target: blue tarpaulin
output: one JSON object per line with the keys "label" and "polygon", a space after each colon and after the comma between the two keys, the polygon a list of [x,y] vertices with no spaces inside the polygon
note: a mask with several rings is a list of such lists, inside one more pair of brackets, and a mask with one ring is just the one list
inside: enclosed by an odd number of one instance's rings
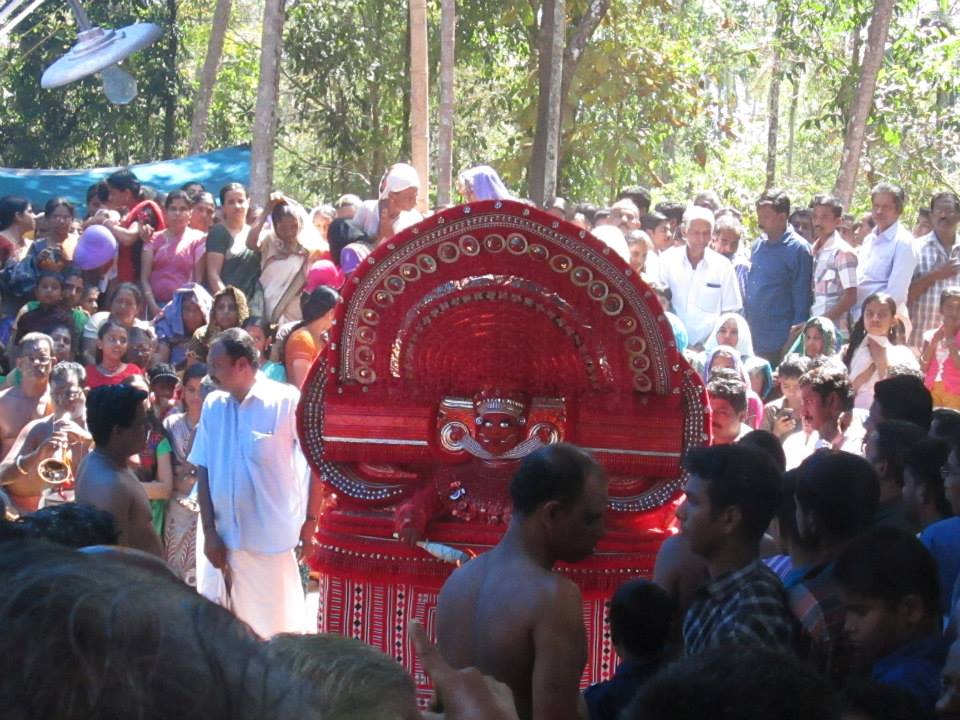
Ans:
{"label": "blue tarpaulin", "polygon": [[[248,185],[250,169],[250,146],[246,144],[187,157],[129,166],[143,184],[164,192],[179,188],[191,180],[199,182],[216,196],[221,187],[231,181]],[[85,208],[86,192],[89,186],[103,179],[119,168],[101,168],[77,170],[23,169],[0,168],[0,196],[13,195],[29,198],[37,211],[41,213],[44,203],[53,196],[65,196],[76,204],[81,214]]]}

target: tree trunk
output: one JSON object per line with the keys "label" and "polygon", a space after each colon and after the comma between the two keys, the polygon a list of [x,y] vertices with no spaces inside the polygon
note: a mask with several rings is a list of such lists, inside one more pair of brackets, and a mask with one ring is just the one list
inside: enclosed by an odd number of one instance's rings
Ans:
{"label": "tree trunk", "polygon": [[177,68],[178,43],[177,20],[177,0],[167,0],[168,19],[167,44],[166,71],[168,75],[165,85],[164,110],[163,151],[161,155],[165,158],[171,158],[175,155],[176,133],[176,116],[179,86]]}
{"label": "tree trunk", "polygon": [[440,56],[440,94],[438,120],[438,150],[437,205],[441,207],[450,203],[453,172],[454,95],[455,50],[456,0],[441,0]]}
{"label": "tree trunk", "polygon": [[217,0],[213,16],[210,36],[205,60],[200,73],[198,86],[193,109],[189,145],[189,154],[195,154],[203,152],[210,105],[231,12],[232,0]]}
{"label": "tree trunk", "polygon": [[412,164],[420,176],[421,184],[418,199],[418,205],[421,211],[427,210],[429,193],[429,91],[426,0],[409,0],[411,54],[410,55],[411,71],[411,119],[410,123]]}
{"label": "tree trunk", "polygon": [[859,82],[853,101],[853,106],[846,132],[839,170],[833,194],[838,197],[845,207],[849,207],[854,193],[867,122],[873,103],[878,74],[882,65],[884,51],[895,0],[876,0],[860,71]]}
{"label": "tree trunk", "polygon": [[791,96],[788,120],[789,125],[788,130],[787,169],[787,176],[792,178],[793,172],[793,163],[795,143],[796,117],[798,108],[800,79],[791,82],[792,91]]}
{"label": "tree trunk", "polygon": [[536,205],[541,206],[554,199],[556,193],[561,105],[561,91],[566,29],[565,0],[544,0],[539,41],[539,86],[537,124],[530,167],[529,188],[531,198]]}
{"label": "tree trunk", "polygon": [[277,122],[276,112],[277,108],[284,19],[285,0],[265,0],[261,46],[260,72],[252,133],[250,186],[251,203],[265,206],[272,188],[274,164],[274,153]]}
{"label": "tree trunk", "polygon": [[783,49],[782,44],[787,14],[787,10],[783,7],[782,3],[778,3],[776,9],[776,29],[773,43],[772,68],[768,99],[768,134],[765,189],[769,189],[776,184],[776,168],[779,133],[779,116],[781,87],[783,75]]}
{"label": "tree trunk", "polygon": [[563,124],[567,125],[570,115],[567,99],[580,60],[589,41],[610,8],[612,0],[591,0],[587,10],[578,22],[572,37],[564,52],[564,56],[561,85],[561,100],[564,111]]}

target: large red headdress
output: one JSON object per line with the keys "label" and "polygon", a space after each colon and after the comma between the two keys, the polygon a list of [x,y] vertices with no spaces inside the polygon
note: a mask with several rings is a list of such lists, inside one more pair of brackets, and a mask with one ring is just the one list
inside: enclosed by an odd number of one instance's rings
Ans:
{"label": "large red headdress", "polygon": [[588,449],[610,474],[610,508],[617,513],[637,513],[664,506],[681,491],[681,459],[684,449],[706,441],[706,399],[701,381],[677,351],[670,325],[653,293],[618,255],[590,234],[531,207],[512,201],[487,201],[451,208],[410,228],[375,249],[348,281],[325,355],[316,362],[305,385],[299,411],[300,435],[309,461],[343,501],[372,505],[396,505],[410,490],[395,471],[379,478],[374,466],[388,464],[416,476],[426,469],[479,457],[516,459],[543,443],[562,439]]}

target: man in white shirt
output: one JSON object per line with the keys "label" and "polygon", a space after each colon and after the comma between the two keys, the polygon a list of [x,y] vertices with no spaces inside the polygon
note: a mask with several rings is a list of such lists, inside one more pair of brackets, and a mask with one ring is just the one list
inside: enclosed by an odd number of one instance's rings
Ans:
{"label": "man in white shirt", "polygon": [[688,331],[690,346],[695,349],[701,349],[721,313],[739,311],[743,305],[734,268],[728,259],[708,247],[713,236],[714,214],[708,209],[691,205],[684,213],[682,230],[686,245],[668,249],[660,256],[661,280],[670,288],[674,312],[679,316]]}
{"label": "man in white shirt", "polygon": [[852,313],[855,320],[859,317],[864,299],[877,292],[886,292],[894,298],[898,306],[898,312],[907,317],[906,305],[909,288],[917,261],[913,236],[899,221],[905,202],[904,191],[898,186],[891,183],[882,182],[875,186],[871,193],[874,229],[865,239],[859,255],[857,305]]}
{"label": "man in white shirt", "polygon": [[251,338],[245,331],[233,327],[216,337],[208,354],[209,373],[220,389],[207,396],[188,461],[197,467],[203,543],[198,549],[224,576],[219,588],[199,588],[208,598],[229,608],[264,638],[280,632],[304,632],[305,602],[295,552],[299,541],[308,542],[316,528],[316,513],[308,510],[308,470],[298,444],[295,413],[300,393],[290,385],[278,383],[257,372],[260,358]]}

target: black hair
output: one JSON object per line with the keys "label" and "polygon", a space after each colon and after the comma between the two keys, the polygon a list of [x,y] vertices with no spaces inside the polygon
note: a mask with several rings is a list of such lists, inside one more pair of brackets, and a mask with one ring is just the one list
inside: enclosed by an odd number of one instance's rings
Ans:
{"label": "black hair", "polygon": [[30,536],[73,548],[79,548],[97,545],[117,545],[119,534],[113,515],[109,512],[81,503],[70,502],[45,507],[35,512],[23,516],[16,521]]}
{"label": "black hair", "polygon": [[234,327],[224,330],[215,336],[210,345],[211,350],[214,344],[222,345],[228,357],[235,361],[245,357],[254,369],[258,368],[260,363],[259,352],[249,334],[242,329]]}
{"label": "black hair", "polygon": [[756,429],[746,434],[737,441],[739,444],[754,448],[762,451],[769,455],[782,474],[786,468],[786,457],[780,440],[771,432],[760,429]]}
{"label": "black hair", "polygon": [[129,329],[117,321],[109,317],[108,316],[100,326],[97,333],[98,339],[103,339],[108,332],[112,329],[118,328],[123,330],[129,339]]}
{"label": "black hair", "polygon": [[893,183],[887,182],[880,182],[872,188],[870,194],[872,200],[877,194],[891,194],[894,198],[895,206],[898,212],[902,212],[905,205],[905,193],[902,187]]}
{"label": "black hair", "polygon": [[685,204],[683,203],[671,201],[665,201],[657,204],[654,208],[656,212],[660,213],[669,219],[681,222],[686,208]]}
{"label": "black hair", "polygon": [[259,327],[263,332],[266,338],[271,339],[275,334],[275,327],[270,324],[269,320],[259,316],[250,316],[241,323],[241,328],[245,330],[251,327]]}
{"label": "black hair", "polygon": [[862,457],[845,452],[816,452],[805,460],[793,473],[796,480],[795,494],[796,502],[815,514],[824,532],[833,540],[853,538],[870,527],[880,496],[879,478],[873,466]]}
{"label": "black hair", "polygon": [[0,197],[0,231],[5,230],[13,225],[16,221],[16,215],[26,212],[31,206],[30,200],[22,197],[9,195]]}
{"label": "black hair", "polygon": [[358,225],[349,220],[339,218],[332,221],[327,230],[327,234],[330,251],[331,260],[337,267],[341,267],[341,255],[343,248],[349,244],[359,242],[369,244],[369,238]]}
{"label": "black hair", "polygon": [[830,364],[825,364],[813,368],[801,377],[799,383],[801,387],[810,387],[821,399],[825,403],[831,394],[836,394],[841,401],[841,410],[846,411],[853,409],[854,393],[847,370]]}
{"label": "black hair", "polygon": [[57,208],[63,207],[67,209],[71,216],[71,217],[75,217],[75,206],[70,200],[64,197],[52,197],[46,203],[44,209],[45,216],[49,219]]}
{"label": "black hair", "polygon": [[73,265],[69,265],[65,267],[61,273],[61,275],[64,281],[69,277],[76,277],[83,278],[83,271]]}
{"label": "black hair", "polygon": [[197,379],[202,379],[208,375],[208,368],[206,364],[201,362],[196,362],[184,371],[182,381],[184,385],[190,380]]}
{"label": "black hair", "polygon": [[839,720],[837,703],[826,682],[810,665],[802,662],[794,656],[764,648],[747,646],[737,647],[733,653],[729,646],[713,648],[672,664],[644,683],[633,701],[619,716],[621,720],[765,720]]}
{"label": "black hair", "polygon": [[932,397],[923,380],[913,375],[900,374],[878,381],[874,387],[874,399],[880,405],[885,419],[909,421],[925,430],[929,429],[933,408]]}
{"label": "black hair", "polygon": [[111,294],[106,307],[109,308],[118,294],[122,291],[128,291],[134,295],[138,310],[138,315],[144,306],[144,297],[143,292],[137,284],[132,282],[123,282],[116,286]]}
{"label": "black hair", "polygon": [[738,507],[742,515],[741,534],[744,539],[751,542],[760,540],[780,505],[782,490],[782,474],[771,457],[760,449],[737,444],[690,449],[685,456],[682,464],[688,472],[697,476],[706,482],[711,506],[715,516],[732,505]]}
{"label": "black hair", "polygon": [[794,378],[798,379],[811,370],[811,360],[805,355],[798,353],[788,353],[781,361],[777,370],[778,378]]}
{"label": "black hair", "polygon": [[930,435],[943,440],[952,446],[960,445],[960,411],[950,408],[935,408],[931,415],[931,422]]}
{"label": "black hair", "polygon": [[83,365],[79,363],[70,361],[57,362],[52,368],[49,379],[49,383],[58,383],[65,380],[71,376],[75,377],[82,387],[86,381],[86,371]]}
{"label": "black hair", "polygon": [[673,618],[677,611],[676,602],[665,589],[651,581],[639,579],[626,582],[618,587],[611,600],[609,611],[612,641],[635,657],[662,656],[668,642]]}
{"label": "black hair", "polygon": [[646,213],[641,216],[641,229],[648,233],[653,232],[660,224],[668,222],[668,218],[663,214],[656,211]]}
{"label": "black hair", "polygon": [[949,191],[942,191],[933,195],[931,199],[928,212],[932,213],[934,205],[939,201],[944,200],[948,200],[952,203],[955,210],[960,210],[960,198],[956,193]]}
{"label": "black hair", "polygon": [[937,563],[927,548],[913,535],[901,529],[889,527],[879,527],[852,541],[840,554],[835,562],[832,572],[835,580],[844,590],[865,598],[881,599],[889,609],[895,609],[907,595],[917,595],[923,600],[927,617],[940,617],[940,590]]}
{"label": "black hair", "polygon": [[194,200],[185,190],[173,190],[166,195],[163,205],[165,209],[169,209],[172,204],[175,200],[183,200],[187,205],[192,207]]}
{"label": "black hair", "polygon": [[835,218],[840,219],[843,215],[843,204],[839,199],[831,195],[818,195],[813,198],[810,206],[811,208],[822,207],[826,207],[830,208]]}
{"label": "black hair", "polygon": [[293,206],[288,202],[283,201],[275,205],[270,216],[275,231],[277,226],[285,217],[293,217],[299,222],[300,218]]}
{"label": "black hair", "polygon": [[918,484],[924,487],[936,510],[943,517],[948,517],[953,514],[951,505],[946,496],[943,478],[940,472],[946,463],[950,452],[950,445],[942,440],[937,438],[926,437],[915,444],[908,451],[904,458],[904,468],[911,471]]}
{"label": "black hair", "polygon": [[340,295],[336,290],[328,286],[320,285],[309,293],[302,293],[300,297],[300,304],[302,315],[301,327],[323,317],[340,303]]}
{"label": "black hair", "polygon": [[868,718],[868,720],[915,720],[925,715],[914,696],[905,690],[895,686],[872,681],[861,680],[844,686],[841,695],[841,701],[844,717]]}
{"label": "black hair", "polygon": [[794,209],[789,218],[791,223],[794,222],[794,218],[801,218],[812,219],[812,213],[810,209],[804,208],[798,208]]}
{"label": "black hair", "polygon": [[63,277],[60,273],[49,270],[41,270],[37,275],[37,285],[39,285],[40,280],[52,278],[58,281],[62,290],[63,284]]}
{"label": "black hair", "polygon": [[181,186],[180,191],[187,192],[190,187],[194,186],[198,186],[198,188],[194,190],[194,194],[199,193],[205,192],[205,187],[200,181],[192,180],[185,183]]}
{"label": "black hair", "polygon": [[89,205],[89,202],[96,197],[100,202],[106,202],[109,197],[109,188],[104,180],[102,180],[92,184],[87,188],[86,195],[86,201]]}
{"label": "black hair", "polygon": [[906,456],[910,449],[926,437],[926,432],[914,423],[901,420],[884,420],[877,425],[874,431],[877,435],[876,447],[878,460],[887,462],[887,475],[902,482]]}
{"label": "black hair", "polygon": [[745,412],[747,408],[747,384],[738,378],[732,377],[729,378],[721,376],[718,369],[718,375],[713,376],[707,384],[707,391],[709,396],[726,400],[737,413]]}
{"label": "black hair", "polygon": [[573,445],[565,443],[556,443],[539,449],[524,458],[510,483],[510,493],[514,513],[523,516],[529,515],[545,502],[557,500],[565,507],[574,503],[581,497],[587,478],[603,474],[603,469],[588,453]]}
{"label": "black hair", "polygon": [[235,182],[230,182],[220,188],[219,195],[221,205],[225,204],[227,194],[234,191],[241,192],[247,197],[247,190],[241,183]]}
{"label": "black hair", "polygon": [[106,179],[106,184],[111,188],[123,191],[131,191],[135,199],[141,199],[143,192],[142,186],[136,175],[128,169],[124,168],[109,175]]}
{"label": "black hair", "polygon": [[756,202],[756,207],[758,208],[764,205],[769,205],[779,214],[790,216],[791,203],[789,197],[783,190],[777,189],[767,189],[761,195]]}
{"label": "black hair", "polygon": [[618,199],[628,199],[634,202],[641,214],[645,212],[649,209],[651,202],[651,195],[649,189],[638,185],[625,188],[618,194]]}
{"label": "black hair", "polygon": [[33,539],[0,542],[0,624],[5,629],[0,642],[0,673],[4,678],[4,716],[12,718],[176,718],[184,720],[231,718],[238,720],[320,716],[318,693],[304,681],[269,665],[263,646],[247,626],[176,579],[159,561],[112,551],[84,552]]}
{"label": "black hair", "polygon": [[96,444],[102,447],[108,444],[115,427],[129,427],[134,421],[137,410],[148,396],[143,390],[124,384],[98,386],[91,390],[86,400],[87,424]]}
{"label": "black hair", "polygon": [[572,209],[574,215],[578,213],[582,214],[589,224],[593,225],[595,216],[598,208],[592,203],[586,202],[582,202],[575,205]]}
{"label": "black hair", "polygon": [[783,476],[781,501],[776,516],[778,527],[781,538],[787,538],[794,542],[801,542],[799,535],[796,519],[796,503],[795,498],[797,482],[797,468],[785,472]]}

